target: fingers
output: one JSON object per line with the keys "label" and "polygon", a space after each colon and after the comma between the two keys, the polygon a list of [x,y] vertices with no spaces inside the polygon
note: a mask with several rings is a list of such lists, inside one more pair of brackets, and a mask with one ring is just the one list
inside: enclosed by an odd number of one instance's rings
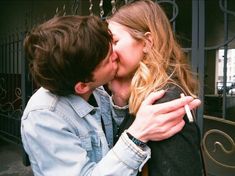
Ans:
{"label": "fingers", "polygon": [[153,135],[149,136],[148,140],[155,141],[159,141],[167,139],[173,136],[182,130],[185,124],[185,122],[182,117],[179,117],[179,116],[170,122],[169,121],[166,123],[160,125],[160,122],[155,128],[155,132],[152,132]]}
{"label": "fingers", "polygon": [[[159,104],[156,104],[152,106],[153,110],[154,108],[156,112],[161,113],[166,113],[177,110],[177,109],[181,108],[187,104],[189,104],[193,101],[193,97],[189,96],[185,96],[185,97],[180,98],[167,102]],[[195,102],[191,104],[191,108],[195,108],[196,107],[198,102]]]}
{"label": "fingers", "polygon": [[190,109],[191,110],[195,109],[199,106],[201,105],[201,101],[198,99],[194,99],[193,101],[188,104]]}
{"label": "fingers", "polygon": [[163,114],[157,115],[159,116],[155,118],[164,118],[165,121],[164,122],[165,124],[164,125],[168,123],[169,125],[169,122],[171,126],[172,123],[176,124],[181,121],[182,121],[185,114],[185,110],[184,107],[180,107],[182,108],[179,108],[173,111]]}
{"label": "fingers", "polygon": [[182,129],[185,124],[183,118],[185,114],[185,110],[184,106],[188,103],[190,110],[197,108],[201,103],[201,101],[190,96],[187,96],[170,101],[165,103],[157,104],[152,105],[155,101],[163,96],[165,92],[163,89],[162,91],[154,92],[149,95],[143,102],[139,110],[136,115],[136,119],[129,129],[132,135],[136,137],[142,141],[147,141],[151,140],[153,141],[157,141],[169,138],[177,133],[182,130]]}
{"label": "fingers", "polygon": [[164,95],[165,91],[164,90],[160,90],[160,91],[153,92],[148,95],[142,103],[144,105],[152,105],[155,101],[159,99]]}
{"label": "fingers", "polygon": [[167,139],[173,136],[182,130],[185,124],[185,121],[181,120],[183,121],[181,121],[173,126],[167,131],[165,131],[167,132],[163,134],[161,139],[158,140],[162,140]]}

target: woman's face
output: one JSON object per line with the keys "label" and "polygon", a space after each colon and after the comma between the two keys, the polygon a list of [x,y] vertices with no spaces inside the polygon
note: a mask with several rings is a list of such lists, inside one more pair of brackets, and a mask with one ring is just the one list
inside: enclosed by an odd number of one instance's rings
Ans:
{"label": "woman's face", "polygon": [[118,78],[132,78],[135,72],[139,65],[140,61],[143,57],[144,52],[143,54],[144,43],[136,40],[128,33],[124,26],[121,25],[115,22],[110,21],[109,24],[109,28],[111,31],[113,35],[113,51],[116,53],[118,62],[118,70],[116,76]]}

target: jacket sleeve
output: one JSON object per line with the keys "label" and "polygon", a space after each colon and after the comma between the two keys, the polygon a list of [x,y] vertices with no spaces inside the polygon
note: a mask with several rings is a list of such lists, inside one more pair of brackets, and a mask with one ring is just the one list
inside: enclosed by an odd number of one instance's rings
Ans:
{"label": "jacket sleeve", "polygon": [[89,142],[76,135],[74,131],[73,131],[65,125],[65,121],[53,112],[46,112],[42,117],[42,112],[34,111],[28,114],[27,118],[22,119],[21,130],[23,144],[26,151],[28,153],[35,176],[63,176],[67,175],[76,176],[95,176],[100,175],[104,176],[108,175],[119,176],[137,175],[138,169],[149,157],[150,153],[150,149],[148,148],[144,151],[140,149],[130,141],[125,133],[123,133],[116,145],[97,163],[91,161],[85,148],[89,146]]}

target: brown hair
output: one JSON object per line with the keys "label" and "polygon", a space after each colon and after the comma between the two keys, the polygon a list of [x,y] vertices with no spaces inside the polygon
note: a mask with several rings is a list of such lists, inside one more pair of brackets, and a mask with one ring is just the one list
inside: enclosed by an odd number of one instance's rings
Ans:
{"label": "brown hair", "polygon": [[198,87],[197,82],[192,73],[186,57],[175,38],[169,21],[166,15],[159,5],[150,0],[137,0],[120,7],[112,16],[108,18],[108,21],[114,21],[124,26],[133,38],[139,41],[145,41],[145,32],[150,32],[153,40],[153,46],[150,48],[141,61],[139,66],[132,80],[131,89],[131,95],[129,101],[130,112],[134,114],[137,112],[141,103],[148,94],[153,91],[162,89],[166,89],[169,83],[176,85],[182,89],[185,94],[195,96]]}
{"label": "brown hair", "polygon": [[87,82],[92,81],[93,76],[92,73],[101,61],[105,58],[109,51],[111,45],[112,39],[111,33],[109,32],[107,23],[94,16],[62,16],[60,17],[55,17],[44,23],[34,28],[26,37],[24,41],[24,48],[29,60],[29,65],[31,73],[36,83],[45,88],[58,95],[66,96],[66,95],[74,93],[74,87],[77,82]]}

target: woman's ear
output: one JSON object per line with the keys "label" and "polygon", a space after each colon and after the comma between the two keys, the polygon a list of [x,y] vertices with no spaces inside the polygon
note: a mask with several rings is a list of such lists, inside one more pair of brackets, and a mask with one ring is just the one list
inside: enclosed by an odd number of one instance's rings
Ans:
{"label": "woman's ear", "polygon": [[82,95],[88,93],[90,90],[89,84],[87,83],[82,82],[78,82],[74,87],[75,92],[80,95]]}
{"label": "woman's ear", "polygon": [[145,45],[143,49],[143,52],[146,53],[151,49],[153,45],[153,41],[152,36],[150,32],[147,32],[144,34],[145,38]]}

